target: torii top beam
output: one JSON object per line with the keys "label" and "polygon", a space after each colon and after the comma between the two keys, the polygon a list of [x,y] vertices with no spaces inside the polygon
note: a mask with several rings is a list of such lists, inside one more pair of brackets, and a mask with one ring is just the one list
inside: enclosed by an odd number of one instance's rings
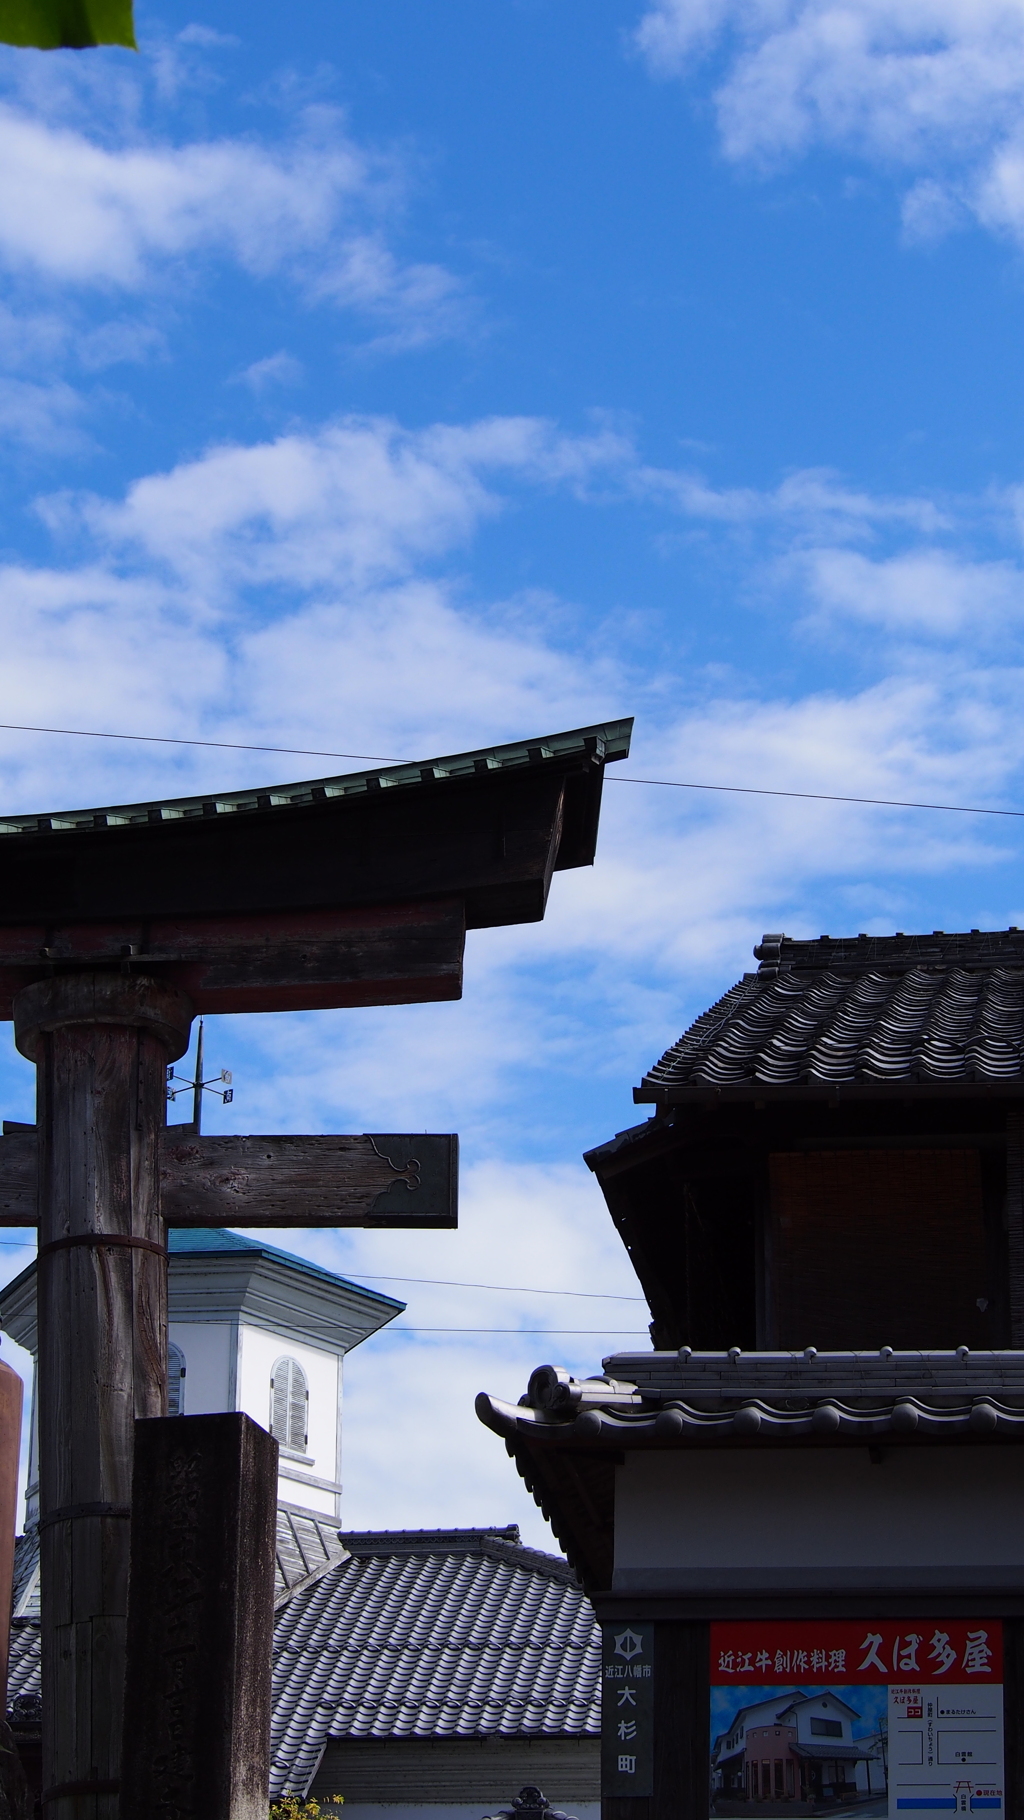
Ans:
{"label": "torii top beam", "polygon": [[465,929],[541,920],[553,871],[593,863],[605,764],[628,754],[631,719],[455,756],[297,784],[100,809],[0,819],[0,1018],[11,1018],[11,999],[24,986],[59,971],[123,966],[186,991],[197,1013],[291,1010],[449,999],[460,997]]}

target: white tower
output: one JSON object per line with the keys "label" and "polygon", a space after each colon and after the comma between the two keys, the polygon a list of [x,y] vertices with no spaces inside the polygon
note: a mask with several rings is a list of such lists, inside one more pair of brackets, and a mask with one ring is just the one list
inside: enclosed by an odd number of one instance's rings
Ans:
{"label": "white tower", "polygon": [[[279,1502],[340,1518],[342,1367],[345,1354],[404,1311],[404,1303],[367,1289],[260,1240],[217,1229],[172,1229],[169,1234],[169,1412],[173,1415],[243,1411],[274,1434],[280,1443]],[[36,1356],[36,1269],[33,1263],[0,1293],[0,1325],[19,1344]],[[25,1525],[35,1522],[38,1512],[37,1417],[34,1388]]]}

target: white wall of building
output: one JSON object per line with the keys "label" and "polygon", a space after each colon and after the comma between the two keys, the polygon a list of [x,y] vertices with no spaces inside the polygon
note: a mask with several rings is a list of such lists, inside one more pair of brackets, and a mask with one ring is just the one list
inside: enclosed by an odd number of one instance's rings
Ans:
{"label": "white wall of building", "polygon": [[237,1345],[234,1323],[228,1322],[179,1323],[171,1321],[168,1330],[169,1338],[181,1350],[186,1366],[180,1413],[192,1415],[224,1412],[234,1407],[234,1376]]}
{"label": "white wall of building", "polygon": [[339,1453],[340,1361],[335,1353],[284,1338],[243,1322],[239,1327],[236,1406],[265,1428],[270,1428],[270,1385],[275,1363],[284,1356],[296,1359],[305,1373],[309,1393],[308,1438],[305,1456],[293,1459],[282,1449],[279,1495],[282,1500],[336,1516],[340,1462]]}
{"label": "white wall of building", "polygon": [[890,1447],[876,1464],[865,1447],[631,1453],[616,1472],[615,1586],[624,1590],[713,1590],[883,1588],[1018,1586],[1024,1569],[1024,1449],[970,1444],[954,1448]]}

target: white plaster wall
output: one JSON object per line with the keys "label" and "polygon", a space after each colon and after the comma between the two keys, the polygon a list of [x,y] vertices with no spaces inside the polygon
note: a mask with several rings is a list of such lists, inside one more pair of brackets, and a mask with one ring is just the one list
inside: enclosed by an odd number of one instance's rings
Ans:
{"label": "white plaster wall", "polygon": [[309,1393],[309,1413],[307,1455],[312,1463],[308,1465],[282,1457],[281,1464],[302,1477],[279,1479],[279,1498],[335,1517],[338,1493],[309,1483],[311,1479],[327,1480],[332,1487],[338,1481],[339,1453],[340,1361],[335,1354],[275,1335],[244,1323],[239,1328],[237,1406],[265,1428],[270,1426],[270,1381],[275,1362],[283,1356],[295,1357],[306,1374]]}
{"label": "white plaster wall", "polygon": [[885,1448],[880,1463],[871,1462],[866,1448],[758,1449],[631,1454],[616,1472],[615,1585],[622,1588],[738,1589],[795,1586],[997,1586],[1024,1578],[1024,1447],[991,1445]]}
{"label": "white plaster wall", "polygon": [[186,1372],[180,1413],[190,1415],[230,1412],[235,1406],[233,1378],[236,1346],[236,1330],[233,1322],[180,1323],[171,1321],[168,1329],[169,1339],[177,1345],[184,1356]]}

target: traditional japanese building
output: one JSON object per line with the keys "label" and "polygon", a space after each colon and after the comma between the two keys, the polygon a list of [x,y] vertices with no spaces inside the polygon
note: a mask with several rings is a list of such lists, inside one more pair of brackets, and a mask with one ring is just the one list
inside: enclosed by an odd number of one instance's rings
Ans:
{"label": "traditional japanese building", "polygon": [[[942,1811],[1024,1813],[1024,1170],[1024,932],[806,941],[768,935],[754,952],[759,962],[646,1075],[635,1095],[655,1116],[587,1154],[651,1305],[653,1350],[606,1357],[602,1375],[578,1382],[554,1364],[536,1370],[519,1407],[480,1396],[480,1417],[500,1434],[585,1582],[606,1629],[603,1791],[609,1820],[705,1820],[708,1814]],[[743,1708],[760,1709],[758,1740],[727,1747]],[[802,1735],[799,1715],[840,1730]]]}

